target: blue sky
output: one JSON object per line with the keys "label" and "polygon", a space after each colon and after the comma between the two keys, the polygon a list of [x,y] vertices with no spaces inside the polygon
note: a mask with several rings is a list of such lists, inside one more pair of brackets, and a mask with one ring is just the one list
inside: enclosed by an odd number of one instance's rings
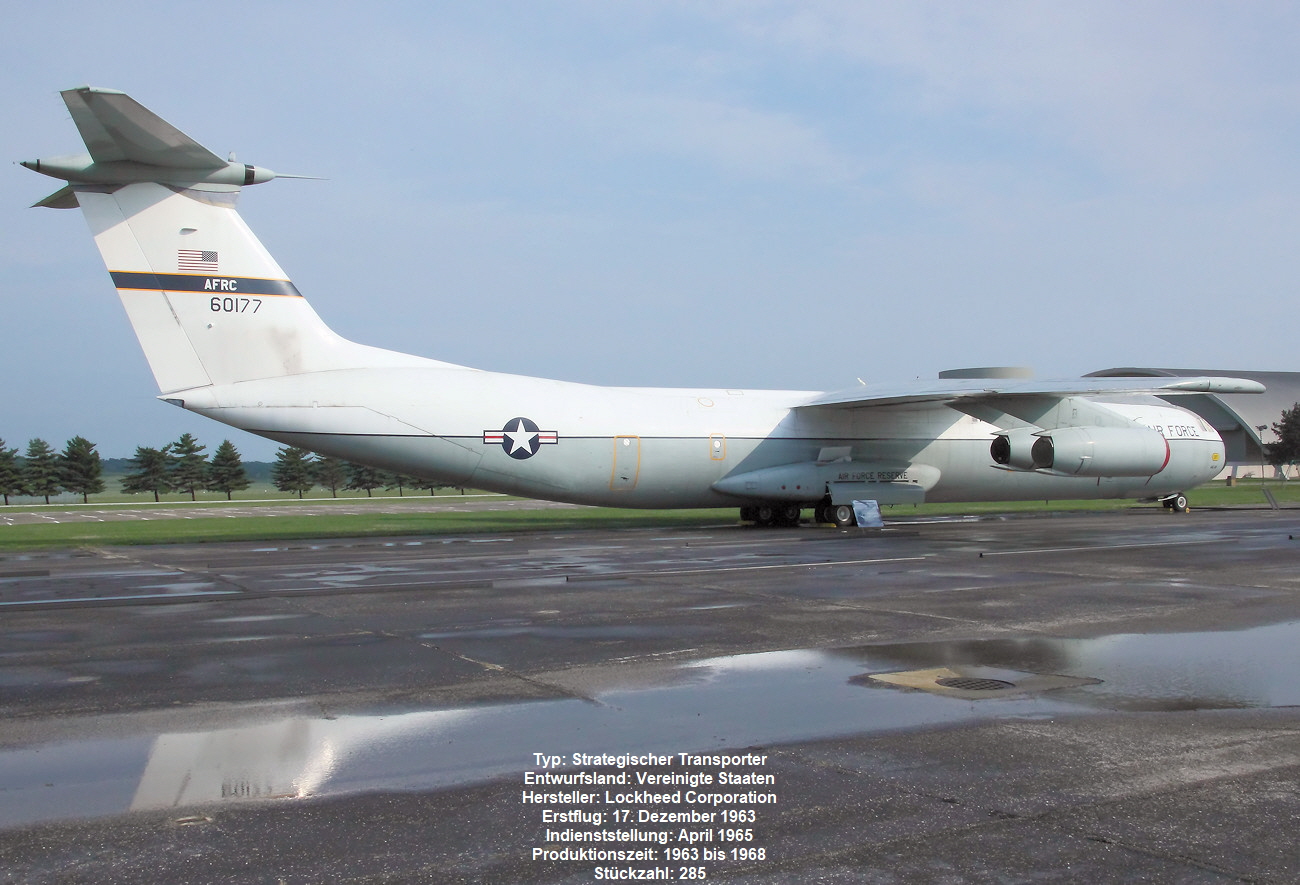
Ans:
{"label": "blue sky", "polygon": [[[277,181],[245,191],[244,216],[329,324],[354,340],[488,369],[616,385],[834,389],[863,380],[915,379],[960,366],[1027,365],[1052,378],[1123,364],[1300,370],[1293,345],[1300,228],[1300,7],[1292,3],[557,2],[332,4],[62,3],[57,15],[30,3],[8,10],[0,44],[7,67],[0,143],[11,162],[82,149],[57,91],[84,83],[123,90],[215,151],[283,172],[325,176],[327,181]],[[78,212],[27,209],[59,185],[13,164],[0,176],[1,436],[11,447],[84,435],[115,457],[192,432],[212,448],[228,435],[248,457],[270,457],[276,446],[163,404]]]}

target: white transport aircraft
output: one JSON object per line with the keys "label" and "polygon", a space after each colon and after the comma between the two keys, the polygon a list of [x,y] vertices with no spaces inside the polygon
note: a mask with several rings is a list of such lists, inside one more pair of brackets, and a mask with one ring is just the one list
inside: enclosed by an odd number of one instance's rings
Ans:
{"label": "white transport aircraft", "polygon": [[277,177],[269,170],[222,159],[121,92],[84,86],[61,93],[89,153],[23,162],[24,166],[68,183],[36,206],[81,207],[166,402],[283,443],[419,477],[528,497],[586,504],[644,508],[740,507],[741,517],[763,524],[792,525],[812,506],[818,520],[852,526],[854,499],[888,504],[943,501],[1139,498],[1185,510],[1185,490],[1211,479],[1224,467],[1224,446],[1218,434],[1197,415],[1164,401],[1177,394],[1260,392],[1260,383],[1234,378],[1088,378],[1039,382],[1009,371],[945,373],[938,381],[856,386],[835,392],[600,387],[485,371],[355,343],[337,335],[323,322],[234,209],[241,188]]}

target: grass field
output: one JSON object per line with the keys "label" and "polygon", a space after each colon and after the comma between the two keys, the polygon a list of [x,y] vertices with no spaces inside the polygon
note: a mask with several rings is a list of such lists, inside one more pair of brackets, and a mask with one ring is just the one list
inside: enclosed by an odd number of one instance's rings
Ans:
{"label": "grass field", "polygon": [[380,537],[498,532],[547,531],[644,526],[689,526],[736,522],[738,513],[733,509],[656,511],[589,508],[432,513],[412,508],[410,514],[376,508],[374,513],[275,515],[262,516],[242,514],[234,517],[213,515],[210,506],[194,517],[7,525],[0,524],[0,552],[89,546],[273,540],[349,537]]}
{"label": "grass field", "polygon": [[[116,545],[277,540],[342,537],[378,537],[498,532],[557,531],[586,528],[671,527],[734,524],[738,521],[737,509],[648,511],[605,508],[577,508],[431,513],[412,507],[409,513],[401,512],[400,504],[428,501],[428,494],[398,498],[394,496],[373,499],[388,506],[370,513],[331,514],[321,513],[222,516],[213,501],[224,501],[224,496],[200,498],[192,518],[137,519],[116,521],[0,525],[0,551]],[[1078,511],[1113,511],[1136,507],[1154,507],[1125,500],[1102,501],[1004,502],[964,504],[897,505],[881,508],[886,521],[949,515]],[[1202,487],[1189,494],[1193,507],[1268,507],[1263,491],[1266,487],[1283,507],[1300,507],[1300,483],[1245,481],[1232,488],[1219,483]],[[171,495],[160,506],[139,497],[124,496],[125,502],[93,500],[92,509],[185,509],[189,499]],[[249,489],[238,502],[241,512],[250,507],[275,505],[281,509],[297,496],[261,496],[261,490]],[[69,504],[38,506],[26,503],[0,508],[0,519],[12,512],[68,511]],[[455,490],[443,490],[439,497],[456,498]],[[351,504],[366,496],[348,495]],[[319,494],[305,500],[320,503]]]}
{"label": "grass field", "polygon": [[[103,506],[116,504],[134,506],[154,503],[152,493],[128,494],[120,491],[120,476],[104,476],[107,487],[105,492],[90,496],[90,504]],[[232,500],[245,503],[269,501],[279,503],[298,499],[297,493],[281,492],[268,482],[255,482],[246,490],[234,493]],[[328,490],[317,487],[303,496],[305,500],[364,499],[368,497],[365,492],[340,490],[333,496]],[[194,502],[223,502],[227,500],[226,495],[220,492],[198,491]],[[81,504],[81,496],[65,493],[51,498],[51,505]],[[189,494],[175,493],[160,494],[160,503],[174,504],[191,501]],[[404,489],[402,497],[427,499],[430,495],[427,490]],[[15,503],[25,508],[44,503],[43,499],[14,498]],[[373,495],[379,497],[398,496],[397,490],[376,489]],[[439,496],[460,494],[460,490],[453,488],[438,489]],[[0,514],[5,511],[0,505]]]}

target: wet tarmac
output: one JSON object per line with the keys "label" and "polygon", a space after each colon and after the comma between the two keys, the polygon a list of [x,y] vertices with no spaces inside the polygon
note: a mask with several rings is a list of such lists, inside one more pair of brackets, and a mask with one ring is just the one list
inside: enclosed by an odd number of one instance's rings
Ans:
{"label": "wet tarmac", "polygon": [[[618,766],[579,763],[580,754],[762,753],[774,802],[732,808],[753,817],[748,840],[715,846],[708,860],[611,865],[734,882],[1237,881],[1293,881],[1300,876],[1300,541],[1300,514],[1287,511],[1131,511],[1125,513],[893,524],[882,531],[697,529],[188,546],[40,553],[0,560],[0,881],[393,881],[590,882],[604,863],[536,855],[560,836],[522,796],[543,754],[563,758],[557,772],[619,773]],[[588,816],[613,806],[576,800],[562,807]]]}

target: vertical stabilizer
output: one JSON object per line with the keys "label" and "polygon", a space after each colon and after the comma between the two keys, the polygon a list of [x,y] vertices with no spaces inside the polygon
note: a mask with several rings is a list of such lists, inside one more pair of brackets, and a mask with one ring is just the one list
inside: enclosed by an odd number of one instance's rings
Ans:
{"label": "vertical stabilizer", "polygon": [[157,183],[133,183],[107,193],[78,188],[76,195],[162,393],[203,386],[373,364],[384,352],[365,348],[339,337],[323,323],[235,211],[231,194],[174,189]]}
{"label": "vertical stabilizer", "polygon": [[23,162],[28,168],[67,181],[69,185],[37,204],[62,208],[80,205],[162,393],[329,370],[381,366],[442,365],[433,361],[356,344],[336,335],[322,321],[238,214],[234,205],[241,187],[277,177],[269,170],[222,160],[121,92],[84,87],[62,93],[90,153]]}

